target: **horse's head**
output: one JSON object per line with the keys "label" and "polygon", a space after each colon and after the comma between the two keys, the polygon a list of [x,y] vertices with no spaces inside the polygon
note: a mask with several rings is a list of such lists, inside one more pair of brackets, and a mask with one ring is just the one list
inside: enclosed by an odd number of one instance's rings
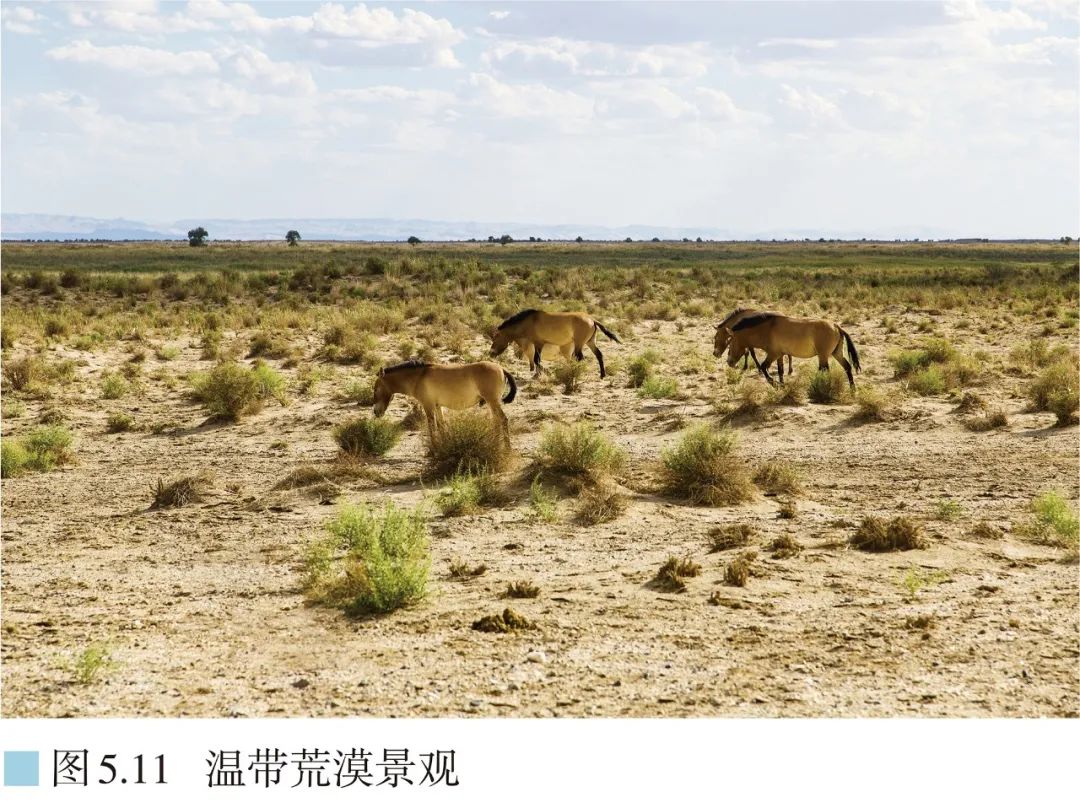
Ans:
{"label": "horse's head", "polygon": [[733,332],[727,327],[722,325],[718,325],[714,339],[714,357],[720,357],[731,340],[733,336]]}
{"label": "horse's head", "polygon": [[500,330],[496,329],[493,333],[490,354],[491,358],[496,358],[504,352],[511,341],[511,335],[505,330]]}
{"label": "horse's head", "polygon": [[380,417],[384,414],[390,403],[394,394],[381,371],[375,380],[373,395],[373,412],[376,417]]}

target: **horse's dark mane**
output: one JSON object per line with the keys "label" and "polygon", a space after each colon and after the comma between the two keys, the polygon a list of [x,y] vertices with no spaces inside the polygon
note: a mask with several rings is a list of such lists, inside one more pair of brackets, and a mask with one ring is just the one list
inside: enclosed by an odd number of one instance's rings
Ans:
{"label": "horse's dark mane", "polygon": [[722,321],[722,323],[726,323],[734,317],[739,314],[748,310],[748,309],[744,307],[740,307],[735,309],[726,317]]}
{"label": "horse's dark mane", "polygon": [[431,367],[431,363],[418,359],[411,359],[382,369],[379,373],[380,376],[391,374],[402,371],[414,369]]}
{"label": "horse's dark mane", "polygon": [[506,319],[500,326],[496,329],[500,331],[511,326],[519,323],[538,312],[540,310],[532,309],[526,309]]}
{"label": "horse's dark mane", "polygon": [[754,327],[770,320],[776,316],[774,313],[764,313],[744,318],[732,327],[732,331],[736,331]]}

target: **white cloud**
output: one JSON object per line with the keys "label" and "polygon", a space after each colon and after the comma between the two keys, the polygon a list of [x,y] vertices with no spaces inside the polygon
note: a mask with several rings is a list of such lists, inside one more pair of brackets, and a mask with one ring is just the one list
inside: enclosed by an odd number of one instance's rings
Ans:
{"label": "white cloud", "polygon": [[286,62],[274,62],[265,53],[249,45],[242,45],[236,48],[223,51],[219,58],[222,69],[250,83],[254,88],[271,93],[300,94],[311,94],[317,91],[315,82],[308,68]]}
{"label": "white cloud", "polygon": [[207,19],[179,12],[164,15],[156,2],[139,2],[132,0],[126,2],[109,2],[81,3],[68,9],[68,21],[76,27],[107,29],[122,32],[140,34],[162,34],[213,30],[214,24]]}
{"label": "white cloud", "polygon": [[99,64],[113,69],[151,76],[177,75],[182,76],[218,72],[218,65],[213,55],[205,51],[190,51],[176,52],[133,45],[97,46],[86,40],[79,40],[67,45],[56,47],[45,52],[51,59],[87,64]]}
{"label": "white cloud", "polygon": [[808,88],[799,90],[787,84],[782,84],[780,88],[782,92],[781,103],[788,108],[804,115],[813,123],[842,123],[842,117],[838,105],[833,101]]}
{"label": "white cloud", "polygon": [[490,17],[496,20],[504,20],[510,16],[511,12],[507,10],[494,10],[488,13]]}
{"label": "white cloud", "polygon": [[4,30],[22,34],[36,34],[41,31],[37,26],[44,18],[32,9],[24,6],[5,6],[0,9],[0,20],[2,20]]}
{"label": "white cloud", "polygon": [[661,45],[632,48],[605,43],[549,37],[527,41],[512,41],[500,43],[487,50],[483,56],[484,63],[500,73],[537,76],[628,77],[699,77],[707,72],[710,59],[708,51],[704,46],[692,44],[677,47]]}

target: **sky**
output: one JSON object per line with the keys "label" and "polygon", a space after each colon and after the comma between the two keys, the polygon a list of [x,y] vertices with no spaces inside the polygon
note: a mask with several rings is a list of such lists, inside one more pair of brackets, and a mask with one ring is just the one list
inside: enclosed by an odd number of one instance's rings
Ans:
{"label": "sky", "polygon": [[1080,231],[1077,0],[905,2],[541,3],[428,3],[4,2],[0,6],[0,208],[6,213],[44,213],[159,221],[189,218],[388,218],[715,227],[746,234],[789,229],[820,231],[823,236],[930,230],[956,236],[1055,237]]}

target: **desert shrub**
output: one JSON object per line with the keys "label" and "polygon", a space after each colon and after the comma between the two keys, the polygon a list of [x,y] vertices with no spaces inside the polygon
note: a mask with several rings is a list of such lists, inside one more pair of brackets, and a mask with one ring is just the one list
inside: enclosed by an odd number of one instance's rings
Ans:
{"label": "desert shrub", "polygon": [[466,473],[456,473],[448,480],[448,488],[440,493],[437,499],[437,504],[443,516],[455,516],[475,513],[485,506],[498,504],[505,499],[498,486],[498,482],[494,475],[484,472],[472,474]]}
{"label": "desert shrub", "polygon": [[741,552],[737,557],[727,564],[725,568],[724,581],[727,586],[745,587],[750,576],[754,574],[753,569],[753,563],[757,556],[756,551]]}
{"label": "desert shrub", "polygon": [[0,478],[7,479],[21,475],[26,469],[30,460],[30,456],[22,442],[16,439],[4,438],[0,443]]}
{"label": "desert shrub", "polygon": [[755,378],[741,380],[735,390],[733,402],[729,407],[725,405],[717,408],[719,413],[726,418],[743,417],[754,419],[762,417],[766,412],[773,392],[763,380]]}
{"label": "desert shrub", "polygon": [[754,492],[746,462],[734,453],[735,434],[729,429],[716,430],[706,424],[685,431],[676,446],[662,453],[661,486],[664,493],[684,498],[693,504],[720,505],[731,505],[752,499]]}
{"label": "desert shrub", "polygon": [[720,552],[745,546],[751,543],[752,538],[758,531],[752,526],[746,522],[711,528],[709,532],[710,546],[710,552]]}
{"label": "desert shrub", "polygon": [[944,521],[954,521],[960,517],[963,513],[962,505],[954,500],[946,499],[941,499],[935,505],[935,514],[937,519]]}
{"label": "desert shrub", "polygon": [[29,356],[18,359],[8,360],[3,363],[3,377],[14,391],[20,391],[25,390],[33,384],[44,379],[46,375],[46,363],[38,356]]}
{"label": "desert shrub", "polygon": [[884,421],[888,419],[894,410],[894,405],[891,397],[879,388],[871,385],[862,385],[855,391],[856,417],[869,421]]}
{"label": "desert shrub", "polygon": [[955,411],[959,413],[970,413],[982,411],[987,407],[986,402],[984,398],[978,394],[972,391],[965,391],[957,405]]}
{"label": "desert shrub", "polygon": [[160,477],[151,490],[153,497],[151,507],[155,509],[175,507],[179,507],[189,504],[202,501],[213,485],[214,477],[211,472],[201,472],[194,475],[185,476],[166,483]]}
{"label": "desert shrub", "polygon": [[282,404],[286,404],[285,391],[285,379],[271,367],[260,360],[256,360],[251,369],[258,386],[258,393],[262,401],[273,398]]}
{"label": "desert shrub", "polygon": [[984,414],[967,419],[963,422],[966,428],[972,431],[981,432],[1005,427],[1009,425],[1008,417],[1004,410],[1000,409],[995,409]]}
{"label": "desert shrub", "polygon": [[115,373],[107,373],[102,376],[101,386],[102,398],[109,400],[118,399],[127,393],[129,389],[129,384],[123,375]]}
{"label": "desert shrub", "polygon": [[1019,532],[1034,542],[1056,546],[1076,548],[1080,535],[1080,521],[1076,512],[1060,493],[1051,491],[1039,495],[1031,504],[1030,509],[1033,514],[1032,520],[1020,526]]}
{"label": "desert shrub", "polygon": [[266,332],[258,332],[250,339],[248,358],[262,357],[279,359],[285,357],[289,352],[289,343],[280,336]]}
{"label": "desert shrub", "polygon": [[38,422],[45,425],[63,425],[68,419],[68,415],[63,409],[57,406],[49,406],[42,409],[38,417]]}
{"label": "desert shrub", "polygon": [[428,536],[425,518],[419,510],[410,511],[399,509],[391,503],[378,515],[365,505],[346,506],[327,526],[327,536],[309,546],[305,561],[305,588],[310,602],[341,609],[351,615],[389,612],[419,600],[425,595],[430,565]]}
{"label": "desert shrub", "polygon": [[785,519],[795,519],[797,516],[797,507],[795,501],[789,499],[781,502],[778,511],[778,518]]}
{"label": "desert shrub", "polygon": [[557,519],[557,499],[553,493],[545,489],[538,474],[530,485],[530,521],[537,523],[554,523]]}
{"label": "desert shrub", "polygon": [[819,370],[810,378],[807,393],[810,401],[819,404],[828,404],[839,403],[845,400],[849,394],[849,385],[844,371],[838,367],[832,366],[827,370]]}
{"label": "desert shrub", "polygon": [[503,441],[500,429],[495,427],[491,417],[486,412],[464,411],[449,417],[442,429],[438,429],[428,438],[428,451],[433,472],[440,476],[459,473],[501,472],[509,466],[511,455]]}
{"label": "desert shrub", "polygon": [[621,493],[616,486],[607,482],[601,482],[584,487],[580,495],[576,515],[578,522],[582,524],[593,525],[605,523],[613,520],[625,512],[627,505],[626,497]]}
{"label": "desert shrub", "polygon": [[218,331],[211,330],[203,332],[200,341],[200,358],[204,360],[218,360],[221,356],[221,352],[222,334]]}
{"label": "desert shrub", "polygon": [[777,538],[768,546],[768,550],[772,553],[772,558],[777,559],[784,559],[794,557],[800,554],[804,547],[792,536],[786,534]]}
{"label": "desert shrub", "polygon": [[914,393],[921,396],[929,396],[944,393],[947,388],[945,377],[940,367],[936,365],[931,366],[910,375],[907,381],[907,388]]}
{"label": "desert shrub", "polygon": [[658,353],[652,350],[647,350],[631,359],[627,366],[628,386],[634,388],[641,387],[653,372],[661,357]]}
{"label": "desert shrub", "polygon": [[458,579],[466,579],[482,576],[488,569],[485,564],[474,565],[459,559],[454,559],[449,566],[449,574],[451,578]]}
{"label": "desert shrub", "polygon": [[72,461],[74,457],[71,451],[73,437],[70,431],[61,426],[46,426],[34,430],[18,440],[26,454],[25,468],[38,471],[48,471],[55,467]]}
{"label": "desert shrub", "polygon": [[1022,370],[1028,370],[1042,366],[1050,362],[1050,353],[1046,340],[1036,338],[1012,349],[1009,354],[1009,361],[1012,366]]}
{"label": "desert shrub", "polygon": [[93,642],[71,659],[69,667],[75,678],[81,684],[90,684],[102,674],[119,666],[113,658],[110,650],[104,642]]}
{"label": "desert shrub", "polygon": [[789,374],[785,379],[773,392],[772,398],[774,403],[780,405],[799,406],[805,404],[808,398],[810,379],[802,373],[793,375]]}
{"label": "desert shrub", "polygon": [[358,379],[348,383],[344,389],[343,396],[345,400],[354,402],[360,406],[368,407],[374,405],[374,383],[369,379]]}
{"label": "desert shrub", "polygon": [[557,382],[562,385],[564,394],[572,394],[576,392],[580,389],[580,382],[586,371],[586,366],[584,362],[570,360],[563,362],[557,365],[554,371],[554,376]]}
{"label": "desert shrub", "polygon": [[536,461],[542,470],[573,477],[597,479],[604,474],[614,474],[619,472],[625,464],[625,454],[588,423],[579,423],[572,426],[554,425],[545,430],[541,438]]}
{"label": "desert shrub", "polygon": [[906,590],[909,599],[914,599],[921,589],[946,581],[950,575],[940,570],[927,574],[911,566],[898,583]]}
{"label": "desert shrub", "polygon": [[1032,383],[1027,393],[1031,411],[1052,411],[1057,417],[1057,425],[1062,426],[1076,422],[1076,412],[1080,405],[1080,388],[1077,377],[1080,371],[1074,358],[1060,360],[1046,367]]}
{"label": "desert shrub", "polygon": [[509,584],[504,593],[504,597],[520,599],[532,599],[538,597],[541,589],[530,581],[522,580]]}
{"label": "desert shrub", "polygon": [[926,368],[932,363],[928,353],[924,350],[902,350],[894,353],[890,356],[890,360],[894,367],[895,375],[899,378],[907,377],[918,371]]}
{"label": "desert shrub", "polygon": [[107,432],[112,433],[117,433],[131,431],[134,426],[134,419],[130,414],[122,412],[113,412],[107,417],[106,428]]}
{"label": "desert shrub", "polygon": [[920,527],[905,517],[897,517],[888,522],[878,517],[865,517],[850,539],[850,543],[857,549],[869,552],[888,552],[927,548],[929,543],[922,537]]}
{"label": "desert shrub", "polygon": [[947,388],[955,388],[976,383],[981,376],[983,371],[981,363],[975,358],[970,356],[959,356],[941,365],[941,370]]}
{"label": "desert shrub", "polygon": [[203,403],[211,417],[232,420],[260,411],[267,398],[280,396],[284,383],[279,374],[267,366],[258,364],[255,368],[245,367],[234,361],[227,360],[218,364],[208,373],[195,374],[192,381],[192,392],[194,397]]}
{"label": "desert shrub", "polygon": [[688,557],[681,559],[675,556],[669,556],[652,581],[652,586],[663,591],[674,592],[683,592],[686,588],[685,578],[698,576],[701,571],[701,566]]}
{"label": "desert shrub", "polygon": [[488,615],[473,622],[472,629],[490,633],[507,633],[536,628],[534,623],[513,610],[506,607],[501,614]]}
{"label": "desert shrub", "polygon": [[939,338],[926,339],[921,349],[930,363],[939,363],[950,362],[957,358],[957,351],[947,340]]}
{"label": "desert shrub", "polygon": [[333,429],[333,436],[341,451],[349,455],[367,457],[381,457],[391,450],[399,441],[402,433],[400,426],[388,420],[377,418],[359,417],[338,425]]}
{"label": "desert shrub", "polygon": [[677,383],[672,379],[655,375],[651,375],[645,379],[643,383],[638,387],[638,395],[644,398],[655,399],[672,398],[676,397],[678,390]]}
{"label": "desert shrub", "polygon": [[782,461],[769,461],[758,466],[754,473],[753,480],[767,495],[790,494],[795,494],[802,491],[797,469],[790,463]]}

